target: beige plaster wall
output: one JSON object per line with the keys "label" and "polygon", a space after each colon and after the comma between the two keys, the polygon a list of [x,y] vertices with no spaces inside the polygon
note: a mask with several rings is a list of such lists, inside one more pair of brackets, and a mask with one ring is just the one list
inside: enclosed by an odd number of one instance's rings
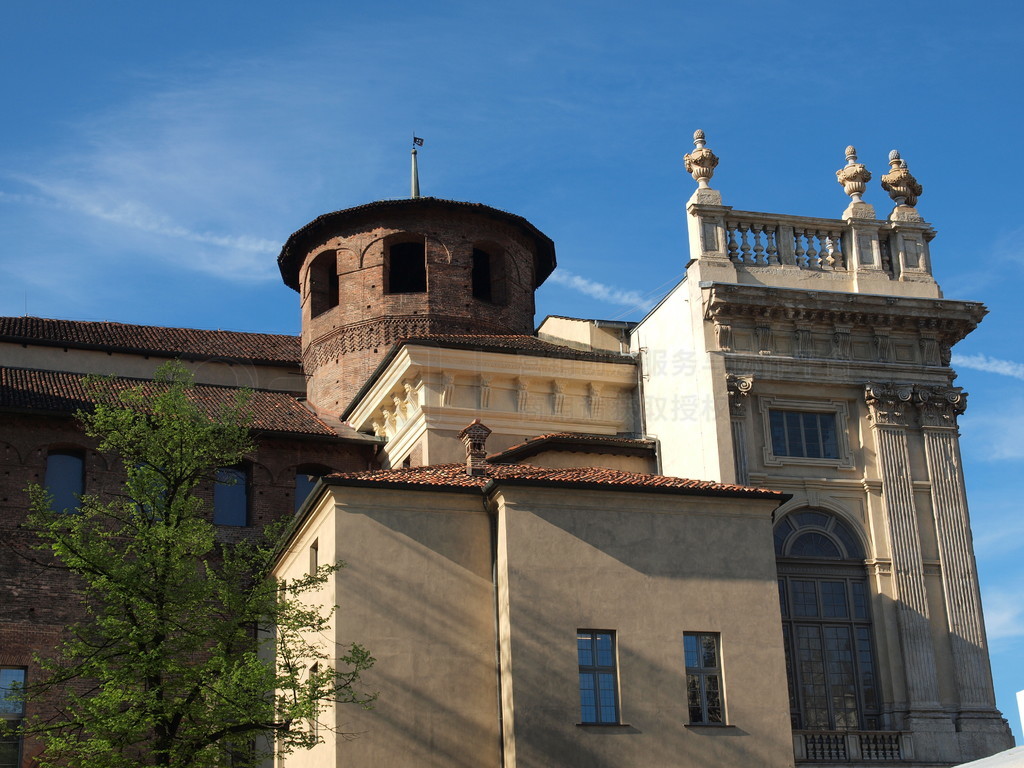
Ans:
{"label": "beige plaster wall", "polygon": [[[506,745],[506,755],[514,749],[515,768],[622,766],[792,766],[792,750],[770,518],[773,503],[708,499],[637,493],[577,492],[518,487],[503,489],[498,500],[500,541],[499,579],[503,582],[502,631],[509,645],[503,670],[506,700],[505,723],[515,741]],[[579,628],[616,631],[622,726],[580,726],[575,635]],[[728,727],[688,727],[682,633],[687,631],[721,632]]]}
{"label": "beige plaster wall", "polygon": [[[334,640],[342,646],[359,641],[377,658],[376,666],[365,675],[365,688],[380,693],[374,709],[368,712],[352,706],[337,707],[335,720],[338,730],[355,738],[333,738],[331,757],[316,751],[288,758],[287,766],[357,765],[363,766],[463,768],[498,764],[499,742],[495,657],[496,653],[490,521],[480,495],[390,491],[385,489],[337,488],[336,502],[320,511],[331,531],[320,534],[320,547],[328,537],[336,542],[334,553],[349,565],[335,576],[339,606]],[[298,563],[303,557],[302,539],[297,541]]]}

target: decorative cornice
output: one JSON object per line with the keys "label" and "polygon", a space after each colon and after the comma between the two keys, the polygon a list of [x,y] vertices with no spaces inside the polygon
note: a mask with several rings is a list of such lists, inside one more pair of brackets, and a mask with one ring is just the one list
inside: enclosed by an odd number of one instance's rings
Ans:
{"label": "decorative cornice", "polygon": [[706,288],[705,317],[719,325],[728,325],[733,319],[746,319],[760,325],[770,322],[786,322],[826,326],[845,326],[868,330],[873,334],[879,329],[927,332],[933,337],[941,337],[946,344],[957,342],[972,331],[988,311],[981,303],[942,299],[815,291],[722,283],[714,283]]}

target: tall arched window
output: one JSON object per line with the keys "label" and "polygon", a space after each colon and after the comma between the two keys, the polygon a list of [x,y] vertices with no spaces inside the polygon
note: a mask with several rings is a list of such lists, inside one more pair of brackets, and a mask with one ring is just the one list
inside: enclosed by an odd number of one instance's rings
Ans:
{"label": "tall arched window", "polygon": [[854,533],[839,519],[821,511],[805,510],[785,516],[775,525],[775,542],[792,722],[796,730],[876,730],[880,728],[878,687],[863,548]]}
{"label": "tall arched window", "polygon": [[340,298],[339,291],[339,281],[337,265],[337,255],[335,251],[329,250],[318,255],[310,265],[308,274],[309,282],[309,293],[311,305],[311,316],[315,317],[330,309],[339,305]]}

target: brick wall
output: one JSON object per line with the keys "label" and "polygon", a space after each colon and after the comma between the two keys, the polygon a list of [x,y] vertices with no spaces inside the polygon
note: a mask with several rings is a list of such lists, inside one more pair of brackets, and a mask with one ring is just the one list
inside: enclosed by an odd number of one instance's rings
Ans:
{"label": "brick wall", "polygon": [[[382,211],[377,222],[338,232],[309,250],[300,274],[303,321],[302,343],[304,367],[309,379],[308,399],[319,410],[336,414],[342,411],[397,340],[430,334],[533,334],[536,245],[519,229],[483,214],[462,210],[431,209],[427,211]],[[427,289],[424,293],[385,294],[387,249],[391,242],[412,234],[425,242]],[[308,265],[326,251],[335,252],[339,285],[338,306],[312,317]],[[500,302],[487,302],[472,296],[472,249],[480,248],[502,260]]]}
{"label": "brick wall", "polygon": [[[33,540],[19,527],[27,514],[27,485],[44,481],[48,451],[55,449],[77,449],[85,451],[85,493],[109,496],[120,488],[124,478],[119,461],[93,451],[93,442],[83,435],[73,418],[30,414],[0,414],[0,665],[27,667],[29,684],[40,677],[32,656],[51,653],[67,625],[83,618],[82,608],[75,598],[74,585],[66,573],[31,561],[46,558],[32,549]],[[222,540],[235,540],[294,512],[294,472],[299,465],[319,464],[337,471],[355,471],[374,467],[372,448],[329,440],[262,437],[251,457],[250,528],[219,527]],[[24,766],[28,766],[39,745],[26,742]],[[207,482],[199,492],[212,506],[213,484]],[[45,703],[30,705],[29,715],[45,712]]]}

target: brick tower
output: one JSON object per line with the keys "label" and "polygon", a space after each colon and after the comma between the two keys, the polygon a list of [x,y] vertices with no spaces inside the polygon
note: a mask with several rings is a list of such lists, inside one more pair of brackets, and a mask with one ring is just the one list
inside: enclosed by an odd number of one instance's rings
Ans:
{"label": "brick tower", "polygon": [[284,245],[278,260],[284,282],[300,294],[302,313],[302,357],[308,379],[308,401],[320,412],[340,415],[395,341],[435,334],[532,334],[535,291],[555,268],[554,244],[524,218],[480,204],[419,197],[408,199],[381,201],[322,215],[293,234]]}

